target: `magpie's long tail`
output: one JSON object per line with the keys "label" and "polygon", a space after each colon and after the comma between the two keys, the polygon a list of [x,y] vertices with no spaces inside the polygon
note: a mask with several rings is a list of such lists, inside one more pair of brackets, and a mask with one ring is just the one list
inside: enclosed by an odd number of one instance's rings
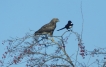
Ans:
{"label": "magpie's long tail", "polygon": [[59,31],[63,29],[66,29],[64,28],[66,27],[62,28],[56,31]]}

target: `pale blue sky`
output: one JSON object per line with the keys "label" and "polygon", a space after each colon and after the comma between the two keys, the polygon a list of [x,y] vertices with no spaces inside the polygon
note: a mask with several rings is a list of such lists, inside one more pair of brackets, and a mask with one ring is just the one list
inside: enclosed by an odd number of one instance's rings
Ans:
{"label": "pale blue sky", "polygon": [[[81,7],[80,9],[81,4],[81,0],[41,0],[43,1],[39,0],[0,0],[0,36],[0,42],[2,42],[2,40],[8,39],[11,37],[16,37],[16,36],[20,37],[24,36],[26,32],[29,32],[29,29],[37,31],[35,30],[37,30],[43,25],[47,23],[53,18],[59,18],[60,22],[58,24],[57,22],[57,27],[55,31],[54,30],[54,35],[57,36],[61,35],[66,30],[58,31],[60,32],[56,31],[56,30],[62,27],[66,24],[68,20],[70,20],[72,21],[74,25],[73,30],[79,33],[81,33],[82,26],[82,22]],[[95,49],[93,48],[101,47],[105,47],[106,43],[106,23],[106,0],[82,0],[82,9],[84,20],[83,37],[83,41],[85,46],[88,51]],[[69,54],[71,55],[77,51],[77,40],[75,40],[76,38],[74,34],[72,34],[69,39],[68,42],[68,44],[66,44],[66,48]],[[79,62],[83,62],[87,61],[89,57],[86,57],[87,59],[82,60],[82,57],[79,56],[78,59]],[[2,56],[2,54],[4,51],[4,46],[1,45],[0,50],[0,56]],[[95,58],[92,58],[91,62],[95,60]],[[101,57],[100,59],[102,59]]]}

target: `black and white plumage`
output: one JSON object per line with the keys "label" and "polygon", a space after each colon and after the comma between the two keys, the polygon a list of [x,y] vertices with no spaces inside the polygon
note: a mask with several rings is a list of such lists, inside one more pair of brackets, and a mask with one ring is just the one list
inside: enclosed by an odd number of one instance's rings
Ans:
{"label": "black and white plumage", "polygon": [[59,20],[58,18],[54,18],[47,24],[46,24],[39,29],[39,30],[34,33],[36,35],[49,34],[51,36],[53,36],[53,33],[56,27],[56,23],[60,21]]}
{"label": "black and white plumage", "polygon": [[65,25],[66,26],[60,29],[56,31],[59,31],[65,29],[66,28],[69,32],[70,30],[69,29],[73,27],[73,23],[69,20],[67,24]]}

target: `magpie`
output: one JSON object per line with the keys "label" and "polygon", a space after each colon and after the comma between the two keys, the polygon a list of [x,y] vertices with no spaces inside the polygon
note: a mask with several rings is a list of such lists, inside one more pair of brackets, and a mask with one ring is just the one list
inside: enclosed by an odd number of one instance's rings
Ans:
{"label": "magpie", "polygon": [[65,29],[66,28],[69,32],[70,30],[69,29],[73,27],[73,23],[69,20],[67,24],[65,25],[66,26],[60,29],[56,31],[59,31]]}

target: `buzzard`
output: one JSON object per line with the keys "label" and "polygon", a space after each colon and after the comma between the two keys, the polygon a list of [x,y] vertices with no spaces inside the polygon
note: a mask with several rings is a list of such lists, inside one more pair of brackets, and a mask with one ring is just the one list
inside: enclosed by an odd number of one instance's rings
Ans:
{"label": "buzzard", "polygon": [[53,33],[56,27],[56,23],[60,21],[59,20],[58,18],[54,18],[47,24],[46,24],[39,29],[39,30],[34,33],[36,37],[36,35],[38,35],[47,34],[51,36],[53,36]]}
{"label": "buzzard", "polygon": [[66,28],[69,32],[70,30],[69,29],[73,27],[73,23],[69,20],[67,24],[66,23],[65,27],[62,28],[56,31],[59,31]]}

